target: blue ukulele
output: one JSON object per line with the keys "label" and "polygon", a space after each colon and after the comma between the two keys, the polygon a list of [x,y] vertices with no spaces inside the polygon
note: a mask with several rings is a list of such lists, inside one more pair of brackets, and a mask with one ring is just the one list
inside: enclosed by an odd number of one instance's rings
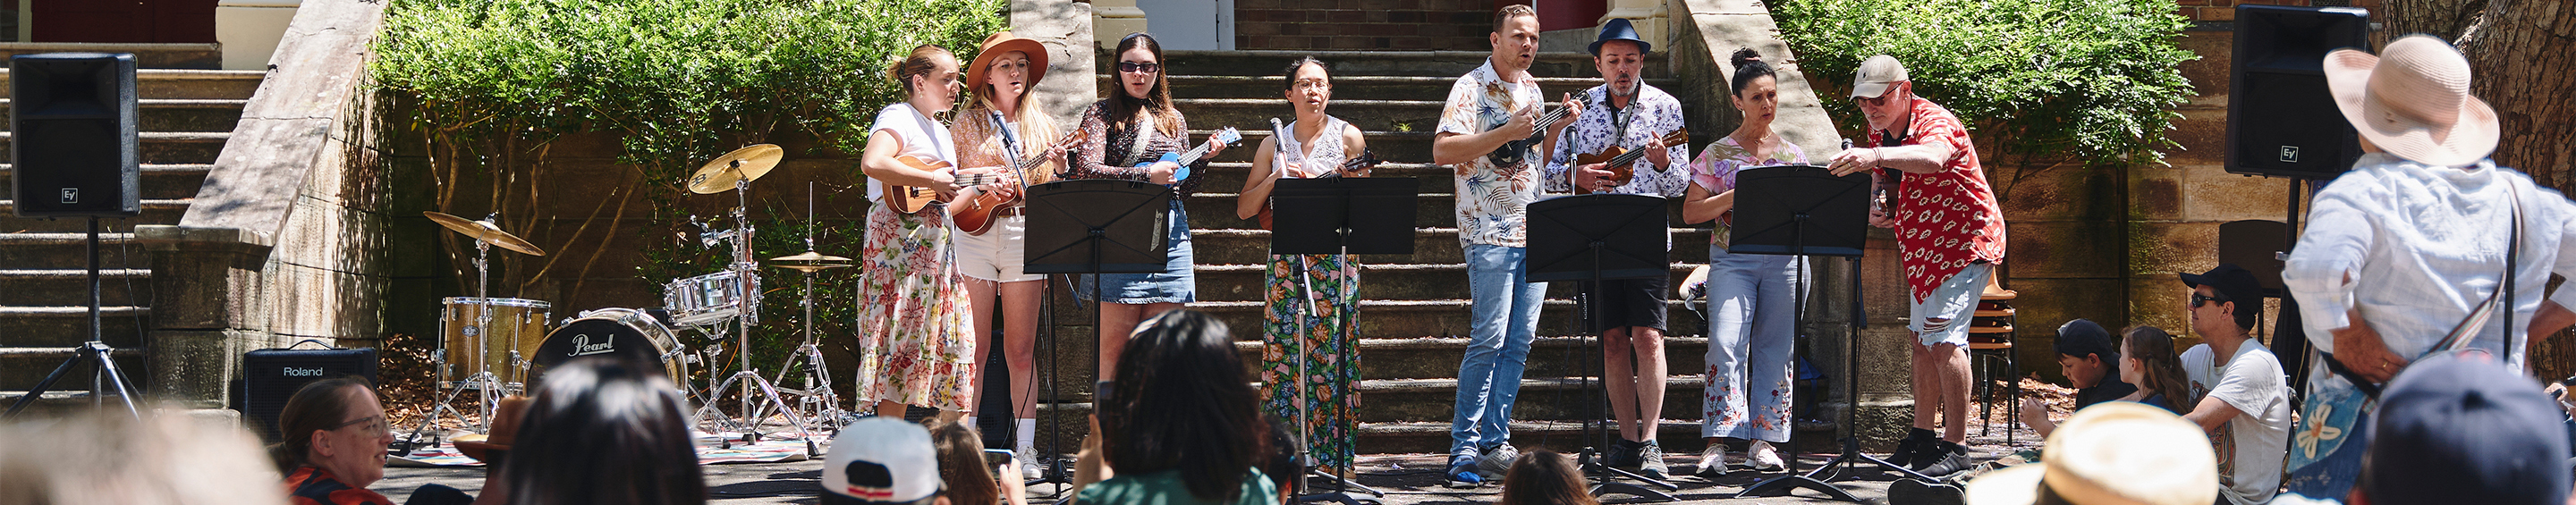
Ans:
{"label": "blue ukulele", "polygon": [[1215,145],[1222,144],[1229,146],[1238,144],[1242,138],[1238,130],[1232,127],[1227,127],[1210,135],[1206,142],[1185,152],[1167,152],[1158,159],[1136,164],[1134,168],[1144,168],[1160,162],[1172,162],[1179,166],[1173,176],[1173,183],[1166,186],[1175,186],[1188,178],[1191,174],[1190,166],[1205,156]]}

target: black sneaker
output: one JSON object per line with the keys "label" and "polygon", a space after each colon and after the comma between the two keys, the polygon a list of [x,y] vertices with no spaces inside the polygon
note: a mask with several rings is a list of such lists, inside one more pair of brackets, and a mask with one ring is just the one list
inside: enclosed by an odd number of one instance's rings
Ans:
{"label": "black sneaker", "polygon": [[1939,441],[1939,453],[1923,456],[1931,463],[1916,471],[1937,478],[1957,473],[1975,466],[1975,462],[1969,455],[1968,449],[1964,445],[1943,441]]}
{"label": "black sneaker", "polygon": [[1918,428],[1911,428],[1907,436],[1899,441],[1896,449],[1884,461],[1898,466],[1912,468],[1916,454],[1922,451],[1922,442],[1935,439],[1934,433],[1929,430]]}
{"label": "black sneaker", "polygon": [[1644,445],[1623,439],[1616,439],[1604,453],[1601,460],[1602,464],[1609,467],[1635,471],[1639,466]]}
{"label": "black sneaker", "polygon": [[1910,479],[1899,479],[1891,484],[1887,493],[1889,505],[1964,505],[1964,490],[1958,486],[1946,484],[1929,484]]}

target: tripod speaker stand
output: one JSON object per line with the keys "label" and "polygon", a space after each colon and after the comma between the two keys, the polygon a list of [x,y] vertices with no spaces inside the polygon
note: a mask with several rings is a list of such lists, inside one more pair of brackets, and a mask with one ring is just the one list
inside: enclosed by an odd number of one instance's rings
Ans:
{"label": "tripod speaker stand", "polygon": [[[1667,252],[1666,199],[1657,196],[1625,194],[1595,194],[1552,198],[1528,206],[1527,275],[1530,282],[1587,280],[1590,292],[1578,294],[1578,334],[1595,335],[1596,365],[1605,364],[1607,340],[1597,337],[1602,331],[1591,305],[1604,280],[1653,278],[1671,275]],[[1679,500],[1660,490],[1677,491],[1680,486],[1603,464],[1593,445],[1582,448],[1579,463],[1588,474],[1600,475],[1591,490],[1593,495],[1624,494],[1642,497],[1654,503]],[[1602,416],[1596,411],[1585,419],[1587,441],[1609,444],[1609,431],[1601,429]],[[1586,389],[1595,393],[1598,401],[1589,402],[1595,409],[1607,405],[1606,384],[1588,384]],[[1640,412],[1641,422],[1659,424],[1660,412]],[[1654,486],[1650,487],[1616,481],[1620,477]],[[1659,426],[1648,427],[1649,437]]]}

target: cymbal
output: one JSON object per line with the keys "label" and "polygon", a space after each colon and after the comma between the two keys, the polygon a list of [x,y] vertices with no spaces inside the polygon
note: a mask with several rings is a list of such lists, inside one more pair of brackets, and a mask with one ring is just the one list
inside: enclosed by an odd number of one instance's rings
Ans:
{"label": "cymbal", "polygon": [[756,180],[763,176],[776,166],[783,157],[783,149],[773,144],[759,144],[742,148],[726,154],[708,162],[689,179],[688,190],[698,194],[713,194],[734,190],[737,181]]}
{"label": "cymbal", "polygon": [[850,267],[855,265],[832,263],[817,263],[815,264],[775,264],[770,266],[795,270],[810,273],[829,269]]}
{"label": "cymbal", "polygon": [[490,221],[470,220],[447,214],[425,210],[424,215],[433,221],[451,230],[483,242],[487,242],[505,249],[530,255],[543,256],[547,254],[536,246],[499,228]]}
{"label": "cymbal", "polygon": [[852,261],[851,259],[837,256],[824,255],[816,251],[809,251],[795,255],[772,258],[771,261],[795,262],[845,262]]}

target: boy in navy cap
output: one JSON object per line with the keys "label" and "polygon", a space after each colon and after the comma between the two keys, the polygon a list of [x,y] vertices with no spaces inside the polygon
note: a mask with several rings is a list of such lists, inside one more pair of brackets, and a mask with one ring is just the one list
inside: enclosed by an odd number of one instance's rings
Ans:
{"label": "boy in navy cap", "polygon": [[[2137,388],[2122,379],[2116,369],[2120,356],[2118,343],[2105,327],[2086,319],[2075,319],[2061,326],[2057,333],[2058,337],[2053,345],[2062,372],[2076,390],[2077,410],[2102,402],[2120,399],[2136,392]],[[2021,421],[2045,439],[2057,427],[2049,416],[2047,403],[2035,398],[2024,398],[2021,409]]]}

